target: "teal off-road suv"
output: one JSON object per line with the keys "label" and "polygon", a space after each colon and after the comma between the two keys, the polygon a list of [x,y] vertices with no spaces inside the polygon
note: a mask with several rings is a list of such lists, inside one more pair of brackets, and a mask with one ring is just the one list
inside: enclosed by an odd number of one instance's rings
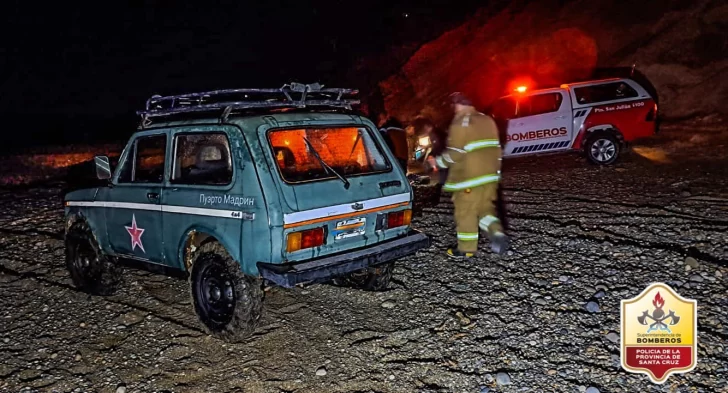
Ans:
{"label": "teal off-road suv", "polygon": [[251,335],[262,313],[263,284],[270,283],[287,288],[299,284],[332,281],[369,290],[381,290],[389,284],[393,261],[430,245],[428,237],[410,227],[413,193],[405,174],[373,123],[353,110],[355,90],[323,88],[319,85],[290,84],[278,89],[239,89],[150,98],[140,114],[142,121],[120,156],[114,171],[107,156],[95,157],[96,174],[106,185],[70,192],[65,196],[66,262],[75,286],[94,294],[110,294],[120,283],[121,262],[137,262],[166,271],[179,271],[188,275],[195,311],[210,334],[233,341]]}

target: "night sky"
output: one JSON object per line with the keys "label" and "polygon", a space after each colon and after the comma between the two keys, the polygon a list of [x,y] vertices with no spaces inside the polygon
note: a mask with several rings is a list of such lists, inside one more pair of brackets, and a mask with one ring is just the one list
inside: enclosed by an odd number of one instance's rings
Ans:
{"label": "night sky", "polygon": [[[331,1],[266,1],[246,2],[138,1],[88,3],[15,1],[4,1],[2,70],[0,84],[0,107],[7,124],[17,124],[19,115],[32,119],[43,128],[58,128],[55,140],[62,132],[70,138],[103,120],[130,116],[152,94],[169,94],[220,88],[249,87],[279,87],[288,81],[319,82],[329,85],[363,88],[344,78],[356,60],[386,51],[389,46],[426,41],[468,16],[484,1],[463,1],[448,6],[448,1],[369,1],[365,2]],[[42,135],[43,131],[33,129],[34,133]]]}

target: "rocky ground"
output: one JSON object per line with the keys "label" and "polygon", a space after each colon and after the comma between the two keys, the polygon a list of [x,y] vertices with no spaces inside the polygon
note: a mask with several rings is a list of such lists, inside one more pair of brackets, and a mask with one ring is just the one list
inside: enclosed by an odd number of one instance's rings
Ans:
{"label": "rocky ground", "polygon": [[[442,248],[455,241],[451,202],[445,195],[438,206],[426,209],[414,224],[434,236],[433,247],[398,263],[392,288],[378,294],[325,285],[267,291],[265,318],[254,336],[243,344],[230,345],[206,336],[192,313],[186,281],[127,270],[124,290],[112,297],[90,297],[73,289],[63,265],[62,210],[58,196],[61,185],[5,189],[0,192],[0,391],[95,392],[601,392],[713,392],[728,391],[728,301],[726,295],[728,240],[728,137],[723,128],[685,126],[669,128],[654,141],[639,147],[615,167],[597,168],[572,155],[506,160],[506,193],[511,213],[512,251],[500,258],[486,252],[469,262],[453,263],[444,257]],[[653,385],[645,376],[626,373],[619,365],[620,300],[634,296],[655,280],[668,283],[683,296],[698,299],[699,363],[689,374],[674,375],[663,385]]]}

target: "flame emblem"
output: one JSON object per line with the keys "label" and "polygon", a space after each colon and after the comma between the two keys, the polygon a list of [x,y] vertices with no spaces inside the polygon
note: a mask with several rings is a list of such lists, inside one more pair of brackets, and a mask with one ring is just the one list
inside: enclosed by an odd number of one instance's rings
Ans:
{"label": "flame emblem", "polygon": [[656,308],[661,309],[664,304],[665,304],[665,300],[662,298],[659,292],[658,291],[652,303]]}

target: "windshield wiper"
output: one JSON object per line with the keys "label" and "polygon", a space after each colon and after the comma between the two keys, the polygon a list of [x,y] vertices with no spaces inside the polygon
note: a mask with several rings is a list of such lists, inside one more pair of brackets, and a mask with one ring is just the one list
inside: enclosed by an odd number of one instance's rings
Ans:
{"label": "windshield wiper", "polygon": [[353,153],[361,138],[361,134],[359,133],[356,138],[354,143],[350,152],[350,154],[348,158],[350,159],[353,154]]}
{"label": "windshield wiper", "polygon": [[302,138],[306,143],[315,157],[321,164],[326,170],[332,173],[338,177],[344,184],[345,189],[349,189],[350,185],[349,181],[342,175],[340,174],[327,164],[319,155],[309,140],[305,137]]}
{"label": "windshield wiper", "polygon": [[[356,147],[360,141],[362,137],[362,136],[361,132],[359,132],[353,145],[348,158],[350,159]],[[369,165],[371,165],[371,158],[369,154],[365,154],[368,166]]]}

